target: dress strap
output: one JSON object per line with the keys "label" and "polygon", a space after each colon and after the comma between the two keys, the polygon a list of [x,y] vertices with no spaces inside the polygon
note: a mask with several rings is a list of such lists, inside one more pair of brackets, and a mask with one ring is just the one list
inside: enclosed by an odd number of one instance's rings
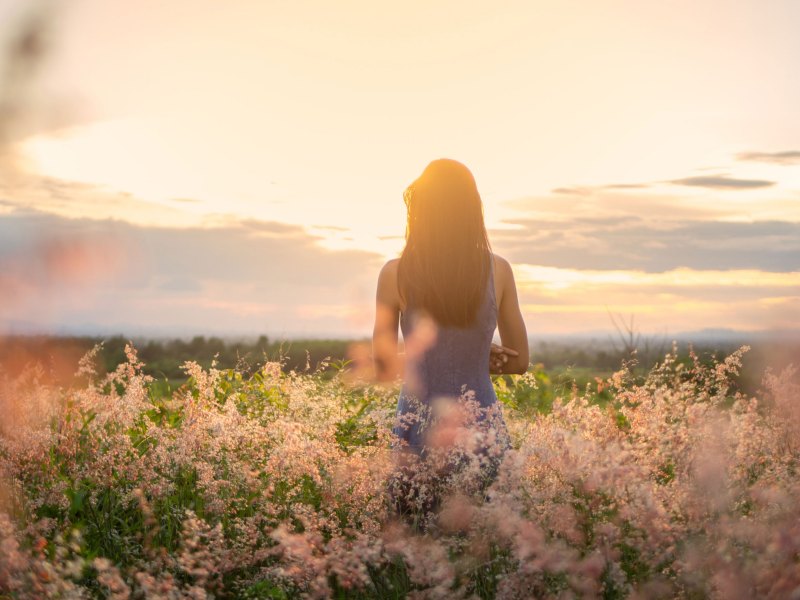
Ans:
{"label": "dress strap", "polygon": [[496,313],[498,309],[496,299],[496,294],[494,280],[494,268],[495,262],[494,255],[491,251],[489,254],[489,271],[487,285],[488,290],[487,291],[491,299],[491,303]]}

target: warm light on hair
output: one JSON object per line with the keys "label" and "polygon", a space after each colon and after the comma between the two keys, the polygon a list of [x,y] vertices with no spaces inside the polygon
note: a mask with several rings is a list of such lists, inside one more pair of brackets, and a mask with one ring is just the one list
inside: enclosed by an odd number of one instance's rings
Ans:
{"label": "warm light on hair", "polygon": [[448,159],[439,159],[430,163],[419,177],[405,190],[404,197],[407,208],[406,245],[399,261],[398,282],[400,292],[406,303],[413,302],[414,307],[426,311],[441,326],[466,327],[473,323],[484,294],[490,268],[491,251],[484,223],[482,204],[474,178],[468,168],[459,162]]}

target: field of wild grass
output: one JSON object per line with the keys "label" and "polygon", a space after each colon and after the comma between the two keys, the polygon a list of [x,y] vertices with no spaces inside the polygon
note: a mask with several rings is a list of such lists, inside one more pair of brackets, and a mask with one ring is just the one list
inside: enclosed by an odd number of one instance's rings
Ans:
{"label": "field of wild grass", "polygon": [[[436,460],[400,465],[390,446],[397,389],[372,386],[345,368],[335,374],[285,373],[273,362],[251,375],[186,363],[188,383],[167,395],[145,374],[133,348],[127,349],[128,361],[106,376],[95,375],[89,354],[71,386],[47,384],[39,367],[0,379],[0,598],[541,598],[800,598],[800,398],[792,371],[766,374],[758,397],[744,396],[734,385],[743,350],[716,364],[682,363],[671,353],[646,375],[625,369],[554,398],[542,393],[548,375],[539,371],[495,380],[512,448],[495,457],[496,476],[487,479],[484,455],[472,451],[491,434],[471,423],[471,411],[446,413]],[[398,511],[397,482],[407,495]],[[470,406],[467,396],[453,406]]]}

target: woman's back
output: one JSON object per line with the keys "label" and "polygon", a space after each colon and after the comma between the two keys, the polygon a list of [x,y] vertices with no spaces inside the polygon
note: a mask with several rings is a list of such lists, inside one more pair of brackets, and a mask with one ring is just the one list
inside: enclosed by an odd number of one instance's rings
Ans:
{"label": "woman's back", "polygon": [[[484,297],[479,307],[473,324],[467,327],[443,327],[431,322],[425,325],[432,328],[433,338],[430,347],[406,363],[406,379],[404,389],[422,399],[437,395],[460,396],[465,390],[473,390],[479,399],[487,401],[495,399],[489,375],[489,357],[490,347],[497,320],[497,310],[493,278],[489,276],[486,281]],[[424,313],[416,308],[411,297],[400,319],[401,330],[405,340],[413,339],[415,332],[415,324],[424,318]],[[410,383],[412,387],[419,386],[418,389],[408,389]]]}
{"label": "woman's back", "polygon": [[[489,374],[490,347],[497,322],[497,306],[493,271],[492,267],[485,283],[485,289],[473,323],[465,327],[440,326],[424,316],[424,312],[415,305],[413,296],[407,299],[407,304],[400,317],[400,325],[407,348],[404,380],[398,404],[398,423],[394,431],[399,438],[406,441],[410,448],[419,451],[425,444],[425,419],[418,421],[404,416],[414,414],[425,415],[435,401],[440,398],[457,399],[463,396],[473,397],[482,408],[486,409],[496,404],[497,400]],[[490,256],[489,265],[495,261]],[[421,344],[419,338],[426,338]]]}

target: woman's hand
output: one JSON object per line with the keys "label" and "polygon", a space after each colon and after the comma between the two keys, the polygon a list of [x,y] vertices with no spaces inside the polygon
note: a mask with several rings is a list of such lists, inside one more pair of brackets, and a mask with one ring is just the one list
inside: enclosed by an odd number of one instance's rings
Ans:
{"label": "woman's hand", "polygon": [[489,365],[489,372],[492,374],[503,374],[503,368],[508,361],[509,357],[514,357],[519,356],[519,353],[513,349],[492,343],[490,348]]}

